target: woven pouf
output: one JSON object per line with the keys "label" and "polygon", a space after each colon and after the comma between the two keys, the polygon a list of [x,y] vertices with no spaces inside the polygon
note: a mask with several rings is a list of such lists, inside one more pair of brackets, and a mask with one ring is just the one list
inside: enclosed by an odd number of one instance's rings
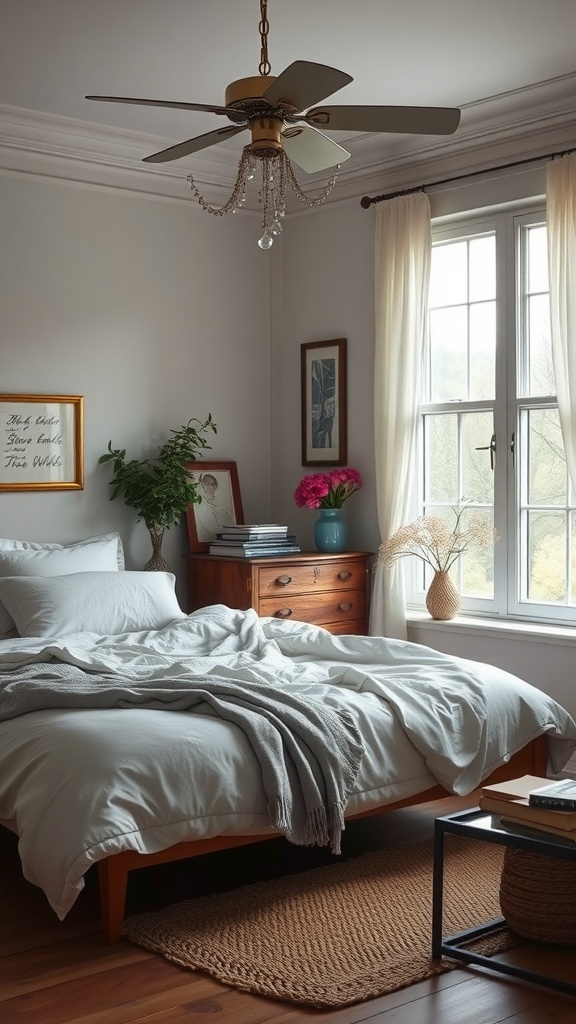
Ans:
{"label": "woven pouf", "polygon": [[576,945],[576,863],[518,849],[506,847],[500,886],[500,902],[502,914],[510,927],[521,936],[534,941],[569,946]]}

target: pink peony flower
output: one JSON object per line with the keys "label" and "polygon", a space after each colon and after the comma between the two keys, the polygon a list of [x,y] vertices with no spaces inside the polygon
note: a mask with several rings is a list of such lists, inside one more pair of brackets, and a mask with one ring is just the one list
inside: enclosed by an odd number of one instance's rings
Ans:
{"label": "pink peony flower", "polygon": [[294,500],[299,507],[318,508],[341,508],[344,502],[354,493],[362,487],[362,480],[359,472],[350,466],[346,468],[333,470],[326,474],[324,473],[309,474],[300,481],[294,493]]}

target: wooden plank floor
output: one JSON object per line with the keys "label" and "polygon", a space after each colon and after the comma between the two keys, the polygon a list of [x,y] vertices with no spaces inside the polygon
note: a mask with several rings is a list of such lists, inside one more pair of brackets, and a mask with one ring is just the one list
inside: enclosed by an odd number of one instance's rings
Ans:
{"label": "wooden plank floor", "polygon": [[[96,873],[87,876],[87,886],[64,923],[58,921],[42,893],[21,877],[15,837],[0,828],[0,1021],[4,1024],[243,1024],[491,1024],[504,1021],[522,1024],[576,1024],[576,999],[480,969],[459,968],[447,974],[376,999],[339,1010],[325,1012],[238,992],[198,972],[189,972],[125,941],[116,946],[105,945],[99,933]],[[128,912],[133,913],[185,898],[320,865],[334,859],[324,850],[295,848],[282,840],[134,873],[129,887]],[[432,837],[434,816],[476,803],[471,797],[398,811],[391,814],[350,823],[345,831],[343,856]],[[515,955],[540,962],[552,953],[567,977],[576,977],[576,950],[558,951],[527,945]]]}

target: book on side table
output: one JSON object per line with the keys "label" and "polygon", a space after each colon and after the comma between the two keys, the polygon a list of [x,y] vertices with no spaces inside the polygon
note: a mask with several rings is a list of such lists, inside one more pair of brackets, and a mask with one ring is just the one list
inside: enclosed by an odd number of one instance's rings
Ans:
{"label": "book on side table", "polygon": [[532,823],[524,819],[506,815],[500,815],[500,822],[502,827],[508,831],[517,831],[536,836],[543,834],[553,836],[566,842],[576,844],[576,829],[570,830],[537,823]]}
{"label": "book on side table", "polygon": [[215,542],[210,545],[208,554],[229,557],[244,557],[248,558],[261,557],[273,557],[283,555],[300,553],[301,549],[298,545],[289,543],[285,544],[266,545],[262,544],[256,545],[248,545],[230,546]]}
{"label": "book on side table", "polygon": [[567,811],[576,811],[576,780],[570,779],[563,779],[549,783],[530,792],[529,797],[529,802],[531,806],[535,807],[555,809]]}
{"label": "book on side table", "polygon": [[530,801],[530,796],[533,791],[551,785],[550,780],[528,775],[520,778],[483,787],[479,803],[480,808],[494,814],[501,816],[503,825],[525,827],[548,832],[576,841],[576,810],[563,810],[534,806]]}
{"label": "book on side table", "polygon": [[225,539],[241,541],[244,540],[257,540],[273,538],[274,540],[285,538],[288,534],[288,529],[287,525],[279,524],[232,524],[234,525],[223,526],[216,535],[219,540]]}
{"label": "book on side table", "polygon": [[274,557],[278,555],[297,554],[301,551],[294,534],[288,534],[288,526],[279,524],[240,524],[224,527],[216,534],[216,538],[209,546],[209,554],[221,556],[254,558],[255,557]]}

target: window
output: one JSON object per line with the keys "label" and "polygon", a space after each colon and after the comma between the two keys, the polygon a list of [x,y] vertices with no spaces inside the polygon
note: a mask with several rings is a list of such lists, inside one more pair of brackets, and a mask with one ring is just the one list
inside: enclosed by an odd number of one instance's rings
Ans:
{"label": "window", "polygon": [[[466,552],[451,569],[460,594],[463,612],[574,624],[576,604],[576,501],[568,477],[555,395],[550,336],[545,212],[541,209],[527,214],[500,213],[434,232],[429,299],[429,324],[419,417],[419,512],[454,519],[453,509],[465,502],[467,512],[479,513],[497,531],[495,547]],[[421,603],[431,572],[419,564],[412,568],[413,599]]]}

